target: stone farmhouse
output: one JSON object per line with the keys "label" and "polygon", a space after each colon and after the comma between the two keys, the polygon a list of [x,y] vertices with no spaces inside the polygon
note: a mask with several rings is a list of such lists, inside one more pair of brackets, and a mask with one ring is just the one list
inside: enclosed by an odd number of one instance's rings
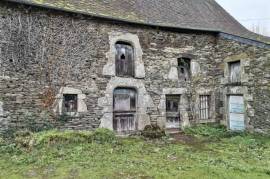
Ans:
{"label": "stone farmhouse", "polygon": [[226,125],[231,130],[246,130],[264,132],[270,131],[270,38],[250,32],[241,25],[213,0],[0,0],[0,131],[23,129],[29,126],[37,130],[47,125],[62,129],[89,130],[101,127],[114,130],[120,134],[127,134],[143,130],[146,125],[156,124],[169,130],[177,130],[198,123],[207,123],[216,122]]}

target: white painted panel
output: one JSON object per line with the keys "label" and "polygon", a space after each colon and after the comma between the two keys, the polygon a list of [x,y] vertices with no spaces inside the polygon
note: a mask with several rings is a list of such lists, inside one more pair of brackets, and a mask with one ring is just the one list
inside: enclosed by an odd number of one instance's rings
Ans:
{"label": "white painted panel", "polygon": [[244,103],[243,96],[230,96],[229,99],[229,117],[230,129],[232,130],[236,130],[240,131],[245,129],[245,121],[244,114],[245,112],[244,107]]}
{"label": "white painted panel", "polygon": [[230,129],[232,130],[236,130],[240,131],[245,129],[244,118],[244,114],[242,114],[230,113]]}

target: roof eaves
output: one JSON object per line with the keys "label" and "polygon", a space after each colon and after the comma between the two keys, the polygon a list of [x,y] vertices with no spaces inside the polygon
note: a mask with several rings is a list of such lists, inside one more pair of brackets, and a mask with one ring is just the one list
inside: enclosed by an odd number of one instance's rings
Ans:
{"label": "roof eaves", "polygon": [[251,39],[239,36],[234,35],[232,34],[221,32],[219,33],[219,37],[228,39],[236,41],[242,43],[255,46],[262,48],[265,48],[270,49],[270,44],[265,43],[260,41],[258,41]]}
{"label": "roof eaves", "polygon": [[62,11],[67,12],[80,14],[100,18],[117,21],[128,23],[137,24],[143,25],[160,27],[164,28],[177,29],[183,29],[190,30],[203,31],[217,33],[221,32],[220,31],[213,29],[199,28],[189,27],[185,27],[177,26],[170,24],[163,24],[159,23],[159,24],[149,22],[141,21],[136,21],[128,19],[118,18],[113,17],[104,15],[87,12],[79,10],[77,10],[66,8],[62,8],[54,6],[44,3],[35,3],[26,1],[18,0],[6,0],[6,1],[19,3],[22,4],[35,6],[45,8]]}

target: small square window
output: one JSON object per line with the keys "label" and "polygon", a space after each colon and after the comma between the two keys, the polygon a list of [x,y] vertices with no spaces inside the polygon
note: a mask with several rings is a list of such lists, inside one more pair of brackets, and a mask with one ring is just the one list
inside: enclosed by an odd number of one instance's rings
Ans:
{"label": "small square window", "polygon": [[78,95],[76,94],[64,94],[63,97],[63,112],[77,112],[78,104]]}
{"label": "small square window", "polygon": [[199,100],[199,108],[200,112],[199,110],[200,114],[199,112],[199,118],[205,120],[210,118],[210,95],[200,95]]}

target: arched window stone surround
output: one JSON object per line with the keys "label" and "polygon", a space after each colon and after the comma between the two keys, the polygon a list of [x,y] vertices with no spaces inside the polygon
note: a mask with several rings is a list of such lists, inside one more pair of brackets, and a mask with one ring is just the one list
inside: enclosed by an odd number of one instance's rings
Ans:
{"label": "arched window stone surround", "polygon": [[145,76],[145,71],[144,64],[142,58],[143,53],[139,40],[138,36],[135,34],[119,32],[111,32],[113,33],[109,33],[109,38],[110,48],[108,52],[107,51],[106,56],[108,60],[107,64],[104,66],[103,71],[103,75],[110,76],[114,76],[116,75],[115,64],[115,55],[116,53],[115,44],[120,41],[120,42],[124,42],[128,43],[132,45],[134,49],[134,64],[135,78],[144,78]]}
{"label": "arched window stone surround", "polygon": [[148,114],[147,113],[147,108],[155,107],[152,99],[148,93],[147,92],[144,85],[143,81],[139,79],[125,78],[115,77],[113,78],[112,78],[108,84],[105,92],[105,96],[101,98],[99,98],[98,103],[99,106],[103,108],[103,117],[101,118],[101,122],[100,127],[103,128],[107,128],[113,130],[113,94],[115,89],[120,87],[127,88],[133,88],[137,90],[137,106],[136,115],[135,117],[137,121],[138,125],[138,130],[143,130],[146,125],[150,124],[150,118]]}

